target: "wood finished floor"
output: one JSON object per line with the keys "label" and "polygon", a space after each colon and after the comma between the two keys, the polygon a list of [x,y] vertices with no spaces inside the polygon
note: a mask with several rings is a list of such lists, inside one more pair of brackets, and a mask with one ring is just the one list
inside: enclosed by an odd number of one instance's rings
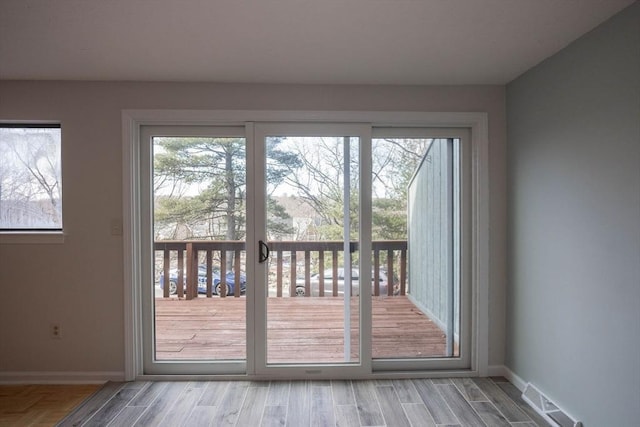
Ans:
{"label": "wood finished floor", "polygon": [[103,386],[99,384],[91,385],[0,385],[0,427],[18,426],[22,427],[41,426],[53,426],[87,398]]}
{"label": "wood finished floor", "polygon": [[416,427],[441,426],[501,426],[524,427],[545,426],[549,425],[520,399],[520,392],[503,378],[462,378],[448,379],[377,380],[363,381],[277,381],[267,382],[233,381],[185,382],[181,381],[157,382],[109,383],[59,424],[63,427],[74,426],[238,426],[243,427],[266,426],[412,426]]}

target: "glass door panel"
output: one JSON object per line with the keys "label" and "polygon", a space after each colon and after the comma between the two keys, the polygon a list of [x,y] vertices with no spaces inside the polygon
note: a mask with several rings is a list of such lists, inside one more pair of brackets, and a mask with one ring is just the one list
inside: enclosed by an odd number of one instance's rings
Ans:
{"label": "glass door panel", "polygon": [[372,263],[375,283],[380,283],[380,292],[376,289],[372,298],[372,355],[374,359],[414,360],[427,359],[460,358],[461,343],[467,332],[461,334],[461,294],[462,286],[461,263],[463,247],[462,195],[463,171],[461,130],[451,133],[451,137],[435,137],[448,132],[413,129],[377,129],[372,140]]}
{"label": "glass door panel", "polygon": [[245,372],[247,359],[246,312],[247,271],[245,246],[246,232],[246,142],[243,128],[158,127],[144,129],[150,145],[149,181],[152,253],[153,295],[146,300],[150,302],[153,315],[148,329],[151,337],[145,356],[147,372],[170,373],[189,372],[188,362],[210,363],[211,367],[198,366],[198,372]]}
{"label": "glass door panel", "polygon": [[266,365],[319,364],[359,364],[361,359],[360,344],[359,230],[360,224],[359,191],[360,187],[360,137],[322,133],[314,134],[310,131],[302,133],[277,133],[264,135],[266,166],[265,172],[266,234],[269,256],[264,265],[266,277]]}

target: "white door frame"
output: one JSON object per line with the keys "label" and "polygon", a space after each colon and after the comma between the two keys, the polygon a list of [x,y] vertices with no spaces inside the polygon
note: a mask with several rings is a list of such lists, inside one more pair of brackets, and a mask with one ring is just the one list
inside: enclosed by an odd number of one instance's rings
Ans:
{"label": "white door frame", "polygon": [[[143,283],[153,283],[153,250],[148,247],[153,242],[153,215],[149,208],[153,203],[153,171],[152,138],[156,136],[167,137],[208,137],[237,138],[244,139],[247,145],[246,136],[249,132],[246,126],[212,126],[170,125],[145,125],[140,127],[141,132],[140,137],[141,143],[149,144],[149,149],[139,150],[140,158],[140,167],[138,177],[147,176],[139,181],[141,192],[140,196],[151,198],[147,205],[141,202],[138,211],[140,215],[140,232],[141,242],[147,246],[148,250],[140,253],[141,278]],[[191,360],[187,361],[167,360],[155,360],[155,348],[156,336],[153,288],[144,285],[140,292],[142,300],[143,346],[143,365],[146,372],[159,375],[168,374],[198,374],[205,371],[213,375],[233,373],[244,375],[247,370],[247,363],[252,361],[248,354],[246,360]],[[248,292],[245,300],[248,306],[252,304],[253,293]],[[248,248],[255,244],[248,240],[251,236],[247,234],[244,242]],[[248,263],[253,262],[252,258],[254,253],[250,251],[247,255]],[[250,283],[254,283],[254,279],[248,276]],[[246,168],[248,174],[252,168]]]}
{"label": "white door frame", "polygon": [[[359,296],[359,306],[358,327],[360,340],[350,344],[358,347],[359,363],[294,363],[279,365],[268,364],[266,348],[268,343],[267,337],[268,315],[266,286],[256,286],[254,313],[257,320],[266,322],[257,324],[255,330],[257,342],[254,373],[257,377],[274,378],[302,377],[309,376],[316,378],[350,378],[361,377],[371,372],[371,344],[370,335],[361,331],[371,330],[371,295],[367,292],[361,292]],[[370,197],[363,196],[371,193],[370,181],[371,173],[371,126],[357,123],[293,123],[289,121],[285,123],[279,122],[255,123],[256,157],[253,165],[254,173],[260,176],[265,176],[265,138],[269,136],[357,137],[359,141],[359,194],[361,203],[359,209],[359,253],[371,253],[371,216]],[[266,230],[266,216],[259,216],[255,221],[257,240],[267,241]],[[265,192],[263,188],[256,187],[254,197],[255,207],[266,206]],[[255,264],[255,278],[264,280],[267,276],[266,264]],[[371,272],[370,257],[360,257],[360,272]],[[348,348],[348,337],[351,328],[347,325],[350,316],[344,313],[345,347]],[[366,283],[371,279],[364,274],[359,280]],[[350,164],[345,161],[345,168]]]}
{"label": "white door frame", "polygon": [[[373,126],[434,127],[465,127],[471,129],[472,158],[472,283],[471,368],[461,371],[416,371],[402,374],[391,372],[361,374],[361,378],[384,376],[389,377],[451,375],[473,375],[486,376],[488,372],[488,346],[489,221],[488,117],[486,113],[373,112],[358,111],[259,111],[237,110],[122,110],[123,138],[123,236],[124,266],[125,380],[154,377],[143,373],[141,293],[141,231],[139,171],[140,165],[140,128],[146,125],[179,125],[244,126],[249,122],[290,122],[369,123]],[[247,365],[248,377],[256,377],[254,361],[250,361],[248,356]],[[244,375],[224,375],[215,378],[248,378]],[[250,306],[247,311],[248,322],[254,321],[252,311]],[[254,144],[253,140],[247,140],[247,144]]]}

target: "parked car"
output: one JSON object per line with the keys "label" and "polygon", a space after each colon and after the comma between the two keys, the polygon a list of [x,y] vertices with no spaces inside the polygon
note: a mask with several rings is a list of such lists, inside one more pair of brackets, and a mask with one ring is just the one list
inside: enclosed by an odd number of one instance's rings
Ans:
{"label": "parked car", "polygon": [[[323,272],[324,278],[324,293],[328,296],[333,294],[333,269],[328,269]],[[359,296],[359,269],[354,267],[351,271],[351,282],[352,296]],[[379,273],[379,295],[387,295],[388,289],[388,280],[386,272],[381,270]],[[310,277],[310,286],[311,296],[319,296],[319,284],[320,274],[316,273]],[[337,268],[338,278],[338,295],[344,295],[344,268]],[[306,292],[305,287],[305,278],[296,278],[296,296],[305,296]],[[371,293],[374,294],[375,290],[373,282],[375,279],[372,271],[372,278]]]}
{"label": "parked car", "polygon": [[[207,294],[207,267],[204,265],[198,265],[198,281],[197,285],[198,293],[203,294]],[[169,276],[169,290],[170,294],[177,294],[178,273],[178,269],[171,269]],[[226,295],[234,295],[236,283],[234,272],[230,272],[226,274],[226,284],[227,290]],[[219,271],[212,271],[212,293],[216,295],[220,295],[221,280]],[[243,294],[246,292],[246,277],[242,274],[240,277],[240,293]],[[161,272],[159,281],[161,289],[164,289],[165,280],[164,276],[164,272]],[[186,290],[186,274],[183,274],[184,285]]]}

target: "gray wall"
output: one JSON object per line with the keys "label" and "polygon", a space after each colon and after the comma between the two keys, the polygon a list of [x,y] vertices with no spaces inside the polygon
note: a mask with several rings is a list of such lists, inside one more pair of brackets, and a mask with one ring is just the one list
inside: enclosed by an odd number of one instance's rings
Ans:
{"label": "gray wall", "polygon": [[568,412],[585,422],[585,426],[638,426],[640,417],[640,3],[635,4],[514,81],[507,86],[508,138],[508,209],[509,223],[506,363],[513,372],[524,380],[532,382]]}
{"label": "gray wall", "polygon": [[[63,244],[44,245],[4,244],[0,235],[0,378],[5,373],[88,372],[121,374],[124,367],[123,238],[110,235],[110,221],[122,217],[122,145],[121,110],[141,108],[168,109],[342,110],[487,112],[489,117],[490,199],[490,277],[489,362],[494,365],[504,364],[505,232],[506,211],[505,188],[505,158],[506,134],[503,86],[428,87],[410,86],[332,86],[93,82],[0,81],[0,120],[60,120],[62,124],[63,210],[66,238]],[[49,336],[49,322],[61,322],[63,330],[63,340],[52,340]]]}
{"label": "gray wall", "polygon": [[454,286],[454,244],[453,233],[454,227],[453,208],[453,143],[445,139],[438,139],[433,141],[426,155],[411,181],[408,191],[408,215],[409,275],[408,294],[412,301],[443,329],[448,338],[459,333],[457,317],[459,312],[457,308],[458,288]]}

